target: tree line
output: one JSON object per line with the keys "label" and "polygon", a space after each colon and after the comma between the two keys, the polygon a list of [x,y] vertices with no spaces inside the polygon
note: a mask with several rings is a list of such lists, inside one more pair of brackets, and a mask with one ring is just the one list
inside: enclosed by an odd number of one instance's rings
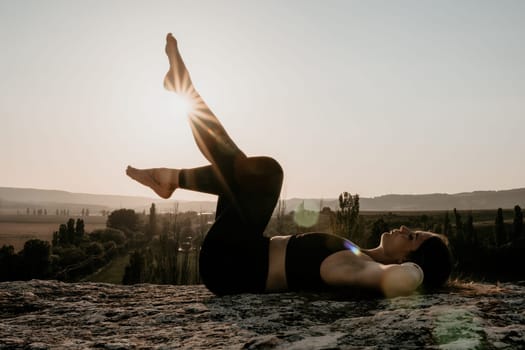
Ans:
{"label": "tree line", "polygon": [[[35,208],[31,209],[26,207],[25,211],[25,215],[42,216],[47,216],[48,212],[47,208]],[[55,216],[70,216],[70,210],[68,209],[61,209],[57,208],[56,210],[55,208]],[[90,211],[89,208],[82,208],[80,212],[79,213],[81,217],[86,217],[90,215]],[[24,212],[23,211],[17,210],[17,215],[22,215],[20,214]],[[104,209],[102,212],[101,210],[101,215],[105,216],[106,211]]]}
{"label": "tree line", "polygon": [[106,228],[86,233],[83,219],[70,219],[55,231],[51,242],[34,239],[25,242],[23,249],[18,253],[14,251],[14,247],[5,245],[0,248],[0,280],[56,279],[64,281],[77,281],[95,272],[109,263],[116,255],[129,254],[129,263],[124,272],[122,282],[126,284],[137,283],[157,283],[190,284],[199,283],[198,261],[201,243],[210,223],[211,214],[192,212],[179,213],[176,207],[174,212],[160,215],[156,212],[156,208],[153,203],[148,214],[139,214],[130,209],[117,209],[107,215]]}
{"label": "tree line", "polygon": [[[51,243],[39,240],[28,240],[21,251],[16,253],[11,245],[0,247],[0,280],[40,278],[53,278],[66,281],[77,281],[106,265],[117,255],[127,254],[130,258],[122,277],[123,284],[144,283],[175,284],[189,284],[200,283],[198,263],[201,244],[213,220],[213,213],[179,212],[176,205],[171,213],[158,214],[153,203],[148,213],[138,214],[132,209],[120,209],[107,214],[106,229],[85,232],[83,219],[70,219],[55,232]],[[335,210],[323,206],[321,201],[318,209],[306,209],[303,204],[287,214],[284,201],[280,200],[265,232],[266,236],[294,234],[312,231],[335,233],[363,247],[374,247],[379,243],[381,234],[403,225],[416,229],[441,233],[447,237],[454,259],[456,275],[460,277],[494,280],[525,280],[523,269],[525,241],[522,209],[518,204],[512,210],[480,211],[462,211],[456,210],[437,212],[405,213],[401,212],[360,213],[359,196],[344,192],[339,195],[339,207]]]}
{"label": "tree line", "polygon": [[[58,230],[53,233],[52,242],[36,239],[32,239],[25,242],[23,249],[19,252],[15,252],[14,247],[10,245],[3,245],[0,249],[0,281],[12,280],[47,279],[56,279],[64,281],[76,281],[90,274],[110,262],[115,256],[124,252],[139,241],[140,234],[129,230],[124,231],[111,226],[113,217],[109,215],[106,229],[95,230],[89,233],[85,231],[84,221],[80,218],[76,220],[70,218],[65,224],[60,224]],[[119,212],[114,212],[115,216],[119,216]]]}

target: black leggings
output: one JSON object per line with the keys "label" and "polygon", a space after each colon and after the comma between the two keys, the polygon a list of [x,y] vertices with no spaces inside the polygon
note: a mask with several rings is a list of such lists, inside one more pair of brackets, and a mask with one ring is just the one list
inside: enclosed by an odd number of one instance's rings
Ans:
{"label": "black leggings", "polygon": [[198,168],[181,170],[179,178],[180,188],[219,195],[215,221],[204,240],[200,253],[200,274],[205,285],[214,293],[219,295],[245,293],[257,293],[264,292],[268,271],[269,238],[262,235],[271,217],[279,197],[283,176],[282,168],[277,161],[268,157],[248,157],[225,135],[215,135],[204,129],[200,130],[200,124],[191,125],[205,146],[205,155],[211,161],[211,165]]}

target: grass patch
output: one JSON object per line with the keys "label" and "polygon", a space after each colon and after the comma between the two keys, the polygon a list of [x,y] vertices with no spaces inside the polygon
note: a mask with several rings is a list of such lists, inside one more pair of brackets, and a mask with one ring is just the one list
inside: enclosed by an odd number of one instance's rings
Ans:
{"label": "grass patch", "polygon": [[85,278],[84,281],[91,282],[97,282],[117,284],[122,284],[122,280],[125,272],[125,268],[129,261],[129,253],[124,255],[115,257],[109,264],[105,266],[101,269],[93,274]]}

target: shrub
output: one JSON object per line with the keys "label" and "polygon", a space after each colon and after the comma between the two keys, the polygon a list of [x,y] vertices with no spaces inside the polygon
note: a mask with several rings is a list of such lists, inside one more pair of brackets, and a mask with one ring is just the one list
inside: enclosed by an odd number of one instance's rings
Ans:
{"label": "shrub", "polygon": [[85,253],[92,256],[96,256],[100,255],[104,253],[104,248],[102,244],[98,242],[90,242],[85,248]]}
{"label": "shrub", "polygon": [[105,243],[106,242],[112,241],[118,245],[123,244],[126,240],[126,236],[123,231],[117,229],[109,228],[101,229],[93,231],[90,235],[91,240]]}
{"label": "shrub", "polygon": [[59,265],[63,267],[71,265],[76,264],[86,259],[86,255],[80,248],[72,246],[61,249],[60,251],[57,251],[58,255],[60,256]]}
{"label": "shrub", "polygon": [[136,230],[138,225],[139,220],[137,215],[134,210],[128,209],[120,209],[112,212],[108,217],[106,225],[111,228],[122,229],[126,228],[132,230]]}

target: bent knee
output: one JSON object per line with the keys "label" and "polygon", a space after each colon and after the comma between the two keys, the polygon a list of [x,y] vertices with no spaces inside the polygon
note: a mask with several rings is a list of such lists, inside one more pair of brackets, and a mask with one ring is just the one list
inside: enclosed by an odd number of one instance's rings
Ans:
{"label": "bent knee", "polygon": [[257,167],[261,169],[262,173],[275,175],[282,176],[283,174],[283,170],[281,166],[278,162],[278,161],[273,158],[264,156],[265,157],[255,157],[257,164],[258,162]]}
{"label": "bent knee", "polygon": [[265,156],[259,156],[257,157],[249,157],[241,160],[236,168],[237,168],[238,174],[242,175],[255,176],[276,176],[282,178],[283,174],[283,170],[280,164],[273,158]]}

